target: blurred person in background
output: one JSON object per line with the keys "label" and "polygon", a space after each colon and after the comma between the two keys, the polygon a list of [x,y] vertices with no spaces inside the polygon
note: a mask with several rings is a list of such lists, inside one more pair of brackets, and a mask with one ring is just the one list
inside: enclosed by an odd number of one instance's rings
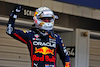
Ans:
{"label": "blurred person in background", "polygon": [[6,33],[12,37],[26,44],[28,47],[30,54],[31,59],[31,63],[32,67],[56,67],[56,53],[58,53],[60,57],[61,61],[62,60],[64,67],[72,67],[70,66],[70,62],[69,58],[68,53],[65,46],[64,46],[63,42],[61,38],[58,34],[54,33],[53,28],[55,19],[58,19],[58,16],[54,15],[53,11],[46,7],[41,7],[37,9],[36,10],[34,14],[34,18],[33,16],[34,22],[32,28],[26,31],[19,30],[14,28],[14,24],[18,14],[19,13],[22,11],[23,11],[23,7],[21,5],[17,5],[12,12],[9,18],[9,21],[8,21]]}

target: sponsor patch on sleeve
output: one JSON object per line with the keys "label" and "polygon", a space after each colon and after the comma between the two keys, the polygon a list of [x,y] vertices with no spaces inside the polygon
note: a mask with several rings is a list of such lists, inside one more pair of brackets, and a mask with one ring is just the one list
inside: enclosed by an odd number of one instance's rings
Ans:
{"label": "sponsor patch on sleeve", "polygon": [[65,62],[65,67],[70,67],[70,62]]}

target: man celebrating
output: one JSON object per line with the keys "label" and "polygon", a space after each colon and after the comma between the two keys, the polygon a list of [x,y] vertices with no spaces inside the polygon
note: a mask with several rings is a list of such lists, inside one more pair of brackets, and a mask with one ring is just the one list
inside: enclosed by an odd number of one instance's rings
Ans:
{"label": "man celebrating", "polygon": [[34,18],[34,23],[35,27],[31,27],[33,28],[27,31],[22,31],[14,28],[14,24],[17,17],[17,14],[21,12],[23,10],[22,6],[18,5],[19,6],[16,6],[14,10],[13,10],[11,14],[8,22],[7,27],[6,33],[16,39],[26,44],[27,44],[30,54],[32,67],[56,67],[56,53],[58,53],[60,57],[61,61],[62,60],[64,67],[70,67],[70,63],[68,53],[65,46],[64,45],[62,40],[60,36],[59,35],[54,33],[53,28],[54,22],[56,18],[57,20],[57,16],[55,15],[54,15],[53,11],[46,7],[41,7],[37,9],[36,10],[34,14],[33,20]]}

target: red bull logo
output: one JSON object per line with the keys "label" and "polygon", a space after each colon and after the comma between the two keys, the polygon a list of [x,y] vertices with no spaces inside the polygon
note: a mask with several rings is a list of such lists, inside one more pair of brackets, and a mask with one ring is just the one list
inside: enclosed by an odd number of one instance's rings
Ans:
{"label": "red bull logo", "polygon": [[35,55],[33,55],[33,61],[44,61],[44,55],[41,56],[43,57],[38,57]]}
{"label": "red bull logo", "polygon": [[35,47],[35,53],[42,53],[44,55],[50,54],[54,55],[54,49],[52,49],[52,50],[47,47],[45,47],[39,48]]}
{"label": "red bull logo", "polygon": [[[35,55],[34,54],[32,60],[35,61],[42,61],[51,62],[55,62],[55,57],[53,55],[51,58],[47,55],[44,56],[43,54],[41,57],[39,57]],[[45,59],[44,60],[44,58],[45,58]]]}

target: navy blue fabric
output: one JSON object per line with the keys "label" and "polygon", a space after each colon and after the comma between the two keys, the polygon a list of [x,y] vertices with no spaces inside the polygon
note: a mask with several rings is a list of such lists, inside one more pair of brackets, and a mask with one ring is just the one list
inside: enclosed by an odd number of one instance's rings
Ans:
{"label": "navy blue fabric", "polygon": [[[35,29],[33,30],[29,30],[25,31],[19,30],[14,28],[15,19],[11,17],[10,18],[8,22],[7,29],[6,33],[7,31],[7,34],[20,41],[26,44],[27,44],[29,50],[32,63],[32,67],[48,67],[46,66],[52,67],[56,67],[56,53],[58,53],[64,65],[64,67],[65,67],[66,63],[68,66],[70,62],[68,54],[61,38],[58,34],[54,34],[55,36],[55,38],[54,38],[49,34],[45,36],[41,36],[37,31],[36,33]],[[10,31],[11,33],[8,32]]]}

